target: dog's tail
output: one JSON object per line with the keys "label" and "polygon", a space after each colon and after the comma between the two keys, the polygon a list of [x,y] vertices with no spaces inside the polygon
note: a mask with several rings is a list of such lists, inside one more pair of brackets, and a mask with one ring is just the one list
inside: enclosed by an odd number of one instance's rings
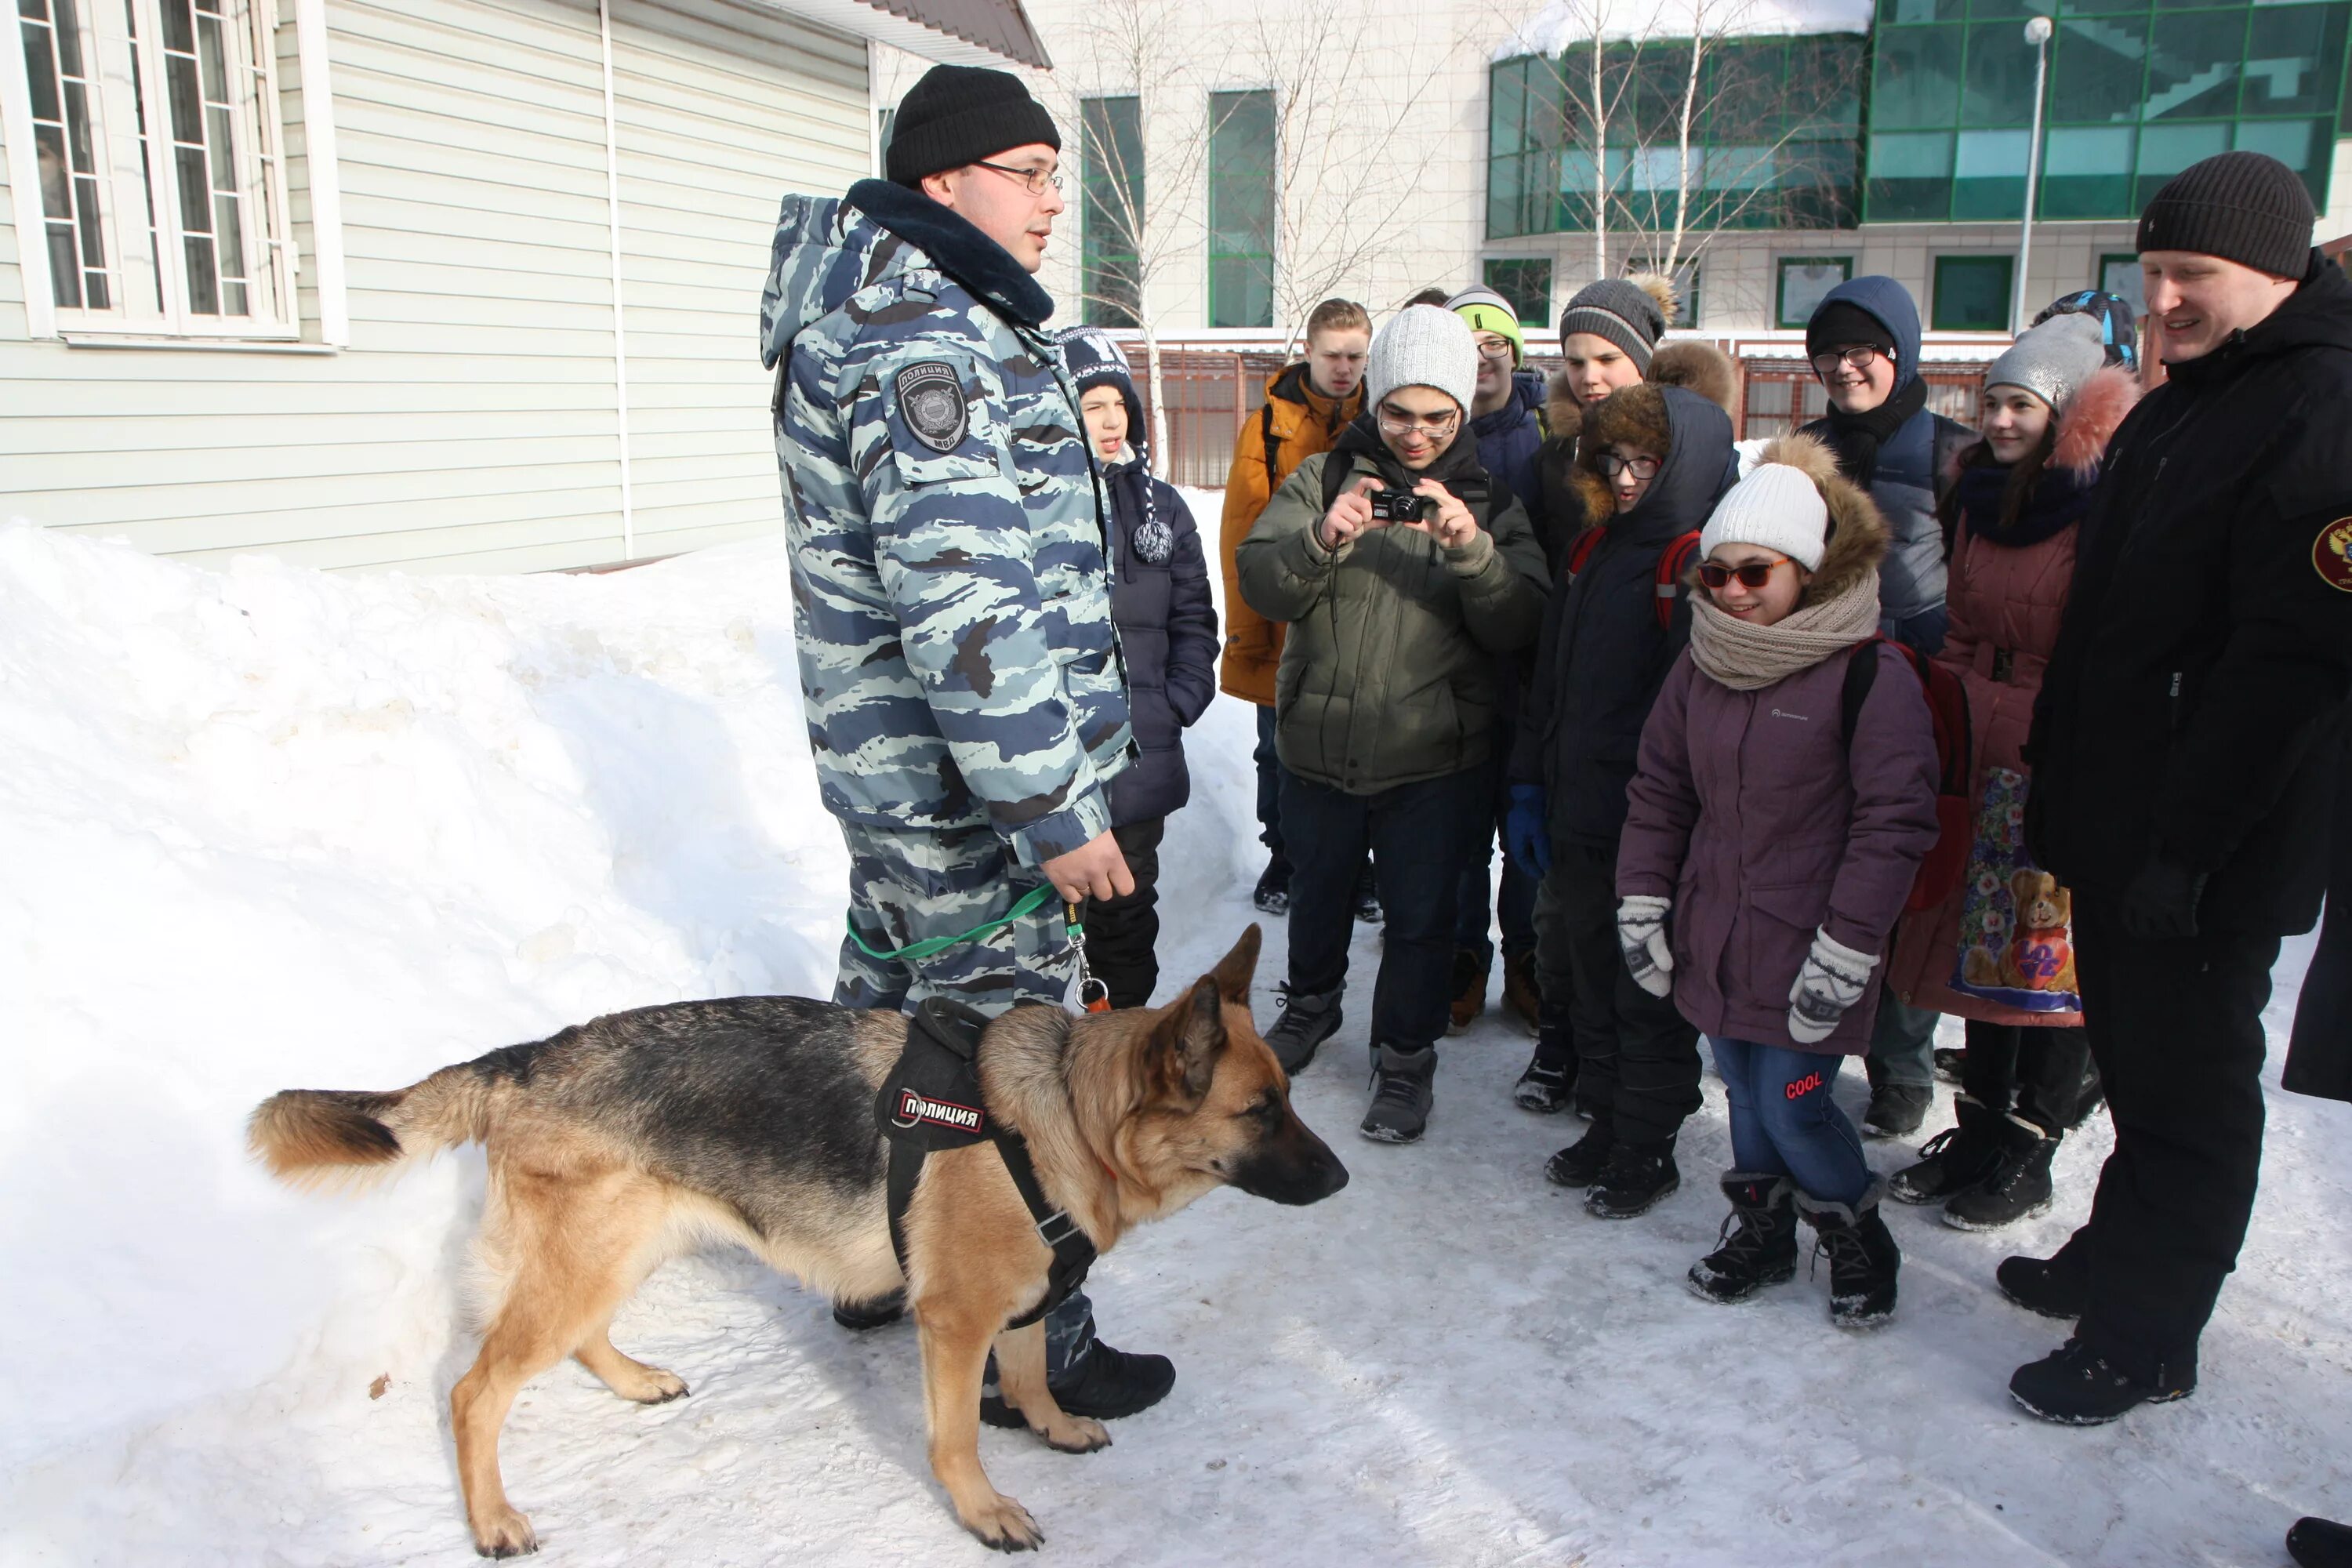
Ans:
{"label": "dog's tail", "polygon": [[494,1078],[469,1063],[445,1068],[407,1089],[385,1092],[298,1089],[280,1091],[259,1104],[248,1121],[248,1146],[275,1177],[295,1186],[365,1185],[392,1174],[402,1163],[459,1143],[484,1141],[488,1133]]}

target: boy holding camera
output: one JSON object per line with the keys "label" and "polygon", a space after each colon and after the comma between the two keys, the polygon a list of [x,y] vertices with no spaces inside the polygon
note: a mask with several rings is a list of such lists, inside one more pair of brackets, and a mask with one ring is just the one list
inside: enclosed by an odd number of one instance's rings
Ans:
{"label": "boy holding camera", "polygon": [[1277,676],[1276,744],[1286,772],[1280,814],[1293,864],[1288,981],[1283,1015],[1265,1037],[1288,1072],[1301,1071],[1340,1025],[1355,873],[1370,847],[1389,924],[1372,1007],[1373,1100],[1360,1131],[1374,1141],[1410,1143],[1423,1135],[1431,1106],[1436,1043],[1448,1021],[1456,890],[1465,843],[1452,827],[1480,808],[1499,721],[1495,658],[1529,646],[1539,626],[1548,581],[1544,555],[1519,501],[1486,474],[1464,430],[1476,383],[1476,353],[1467,324],[1442,308],[1416,305],[1399,313],[1373,341],[1367,374],[1368,415],[1352,424],[1332,451],[1304,461],[1269,503],[1236,554],[1242,592],[1252,609],[1288,626]]}

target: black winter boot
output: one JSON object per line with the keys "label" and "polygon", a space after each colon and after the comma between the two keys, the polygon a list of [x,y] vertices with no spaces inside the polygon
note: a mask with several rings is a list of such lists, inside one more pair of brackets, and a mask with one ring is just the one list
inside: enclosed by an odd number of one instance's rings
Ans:
{"label": "black winter boot", "polygon": [[1891,1319],[1896,1303],[1900,1253],[1878,1210],[1884,1184],[1874,1178],[1862,1198],[1852,1205],[1817,1199],[1801,1192],[1794,1197],[1799,1213],[1817,1231],[1816,1255],[1826,1252],[1832,1261],[1830,1318],[1836,1327],[1856,1329],[1878,1328]]}
{"label": "black winter boot", "polygon": [[2158,1363],[2153,1377],[2144,1380],[2119,1367],[2076,1337],[2044,1359],[2019,1367],[2009,1384],[2013,1399],[2030,1413],[2053,1423],[2074,1426],[2101,1425],[2116,1419],[2141,1404],[2178,1402],[2195,1391],[2194,1370],[2181,1371]]}
{"label": "black winter boot", "polygon": [[1865,1138],[1874,1140],[1907,1136],[1916,1131],[1924,1121],[1933,1098],[1932,1087],[1887,1083],[1874,1087],[1860,1129]]}
{"label": "black winter boot", "polygon": [[1674,1157],[1672,1142],[1640,1143],[1619,1141],[1611,1152],[1607,1164],[1587,1194],[1586,1210],[1596,1217],[1616,1220],[1630,1219],[1644,1214],[1679,1188],[1679,1172]]}
{"label": "black winter boot", "polygon": [[1354,918],[1360,922],[1378,925],[1384,921],[1384,912],[1378,895],[1377,883],[1371,865],[1368,860],[1360,872],[1353,901]]}
{"label": "black winter boot", "polygon": [[2082,1255],[2070,1246],[2047,1260],[2021,1256],[2008,1258],[1996,1267],[1996,1281],[2003,1295],[2015,1303],[2042,1316],[2069,1321],[2080,1318],[2087,1304],[2088,1281]]}
{"label": "black winter boot", "polygon": [[837,1325],[851,1331],[863,1332],[887,1326],[899,1321],[905,1313],[905,1295],[902,1288],[879,1298],[865,1301],[835,1301],[832,1308],[832,1315]]}
{"label": "black winter boot", "polygon": [[[1126,1417],[1159,1403],[1171,1389],[1176,1376],[1171,1360],[1158,1354],[1122,1352],[1097,1340],[1093,1342],[1081,1358],[1047,1384],[1056,1405],[1070,1415],[1107,1420]],[[992,1426],[1013,1429],[1024,1426],[1026,1419],[998,1393],[983,1390],[980,1418]]]}
{"label": "black winter boot", "polygon": [[1765,1286],[1788,1281],[1795,1272],[1797,1220],[1791,1184],[1783,1176],[1734,1172],[1722,1178],[1722,1189],[1733,1210],[1719,1233],[1719,1247],[1693,1266],[1686,1278],[1691,1290],[1705,1299],[1727,1305],[1747,1300]]}
{"label": "black winter boot", "polygon": [[1591,1188],[1602,1175],[1609,1165],[1616,1146],[1612,1127],[1605,1121],[1594,1121],[1579,1142],[1554,1152],[1546,1165],[1546,1177],[1553,1184],[1573,1189]]}
{"label": "black winter boot", "polygon": [[1412,1051],[1381,1044],[1373,1048],[1372,1100],[1359,1131],[1371,1141],[1407,1144],[1422,1138],[1433,1101],[1433,1083],[1436,1057],[1433,1046]]}
{"label": "black winter boot", "polygon": [[1309,1066],[1318,1047],[1339,1028],[1343,1016],[1340,1004],[1344,992],[1344,984],[1321,993],[1296,993],[1285,985],[1282,1014],[1264,1037],[1287,1074],[1295,1076]]}
{"label": "black winter boot", "polygon": [[2299,1568],[2352,1568],[2352,1527],[2315,1517],[2300,1518],[2286,1534],[2286,1550]]}
{"label": "black winter boot", "polygon": [[1253,905],[1261,911],[1276,915],[1286,915],[1290,902],[1290,868],[1281,861],[1270,861],[1255,885],[1252,897]]}
{"label": "black winter boot", "polygon": [[2002,1119],[1975,1099],[1962,1092],[1953,1097],[1957,1125],[1936,1135],[1919,1149],[1920,1161],[1897,1172],[1886,1183],[1888,1195],[1900,1202],[1916,1205],[1944,1201],[1992,1173],[2000,1157],[2000,1137],[1998,1129]]}
{"label": "black winter boot", "polygon": [[1541,1033],[1531,1059],[1512,1090],[1513,1102],[1522,1109],[1540,1114],[1553,1114],[1570,1107],[1579,1063],[1572,1044],[1563,1030]]}
{"label": "black winter boot", "polygon": [[2002,1118],[2000,1132],[2002,1141],[1997,1163],[1980,1181],[1952,1196],[1942,1213],[1946,1224],[1966,1231],[1995,1230],[2049,1209],[2053,1194],[2051,1165],[2060,1142],[2032,1123],[2011,1115]]}
{"label": "black winter boot", "polygon": [[1961,1083],[1965,1057],[1964,1047],[1934,1047],[1932,1057],[1935,1075],[1940,1080],[1956,1085]]}

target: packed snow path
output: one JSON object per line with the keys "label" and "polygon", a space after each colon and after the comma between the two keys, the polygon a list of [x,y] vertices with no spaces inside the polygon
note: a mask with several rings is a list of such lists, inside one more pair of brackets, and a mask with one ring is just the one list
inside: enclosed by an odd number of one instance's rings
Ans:
{"label": "packed snow path", "polygon": [[[322,1565],[472,1562],[453,1470],[445,1395],[474,1352],[458,1305],[484,1166],[466,1150],[362,1198],[281,1192],[244,1158],[242,1117],[278,1087],[381,1088],[605,1011],[688,996],[826,990],[842,910],[843,849],[818,805],[798,710],[783,551],[771,542],[602,577],[330,578],[257,560],[213,574],[20,526],[0,528],[0,1021],[10,1088],[1,1098],[0,1563]],[[1963,1236],[1920,1210],[1890,1215],[1907,1257],[1898,1320],[1859,1338],[1827,1325],[1822,1278],[1731,1310],[1692,1300],[1681,1274],[1715,1240],[1727,1148],[1719,1083],[1682,1141],[1683,1191],[1641,1222],[1591,1221],[1539,1168],[1580,1127],[1507,1104],[1528,1042],[1493,1016],[1444,1047],[1432,1135],[1417,1148],[1357,1139],[1374,938],[1360,933],[1348,1027],[1297,1085],[1297,1104],[1354,1173],[1337,1199],[1299,1211],[1223,1193],[1129,1239],[1094,1275],[1106,1337],[1175,1357],[1176,1391],[1091,1457],[1056,1455],[1024,1434],[982,1434],[991,1475],[1039,1516],[1050,1562],[1140,1564],[2271,1563],[2297,1513],[2352,1514],[2351,1308],[2343,1289],[2352,1168],[2346,1108],[2276,1095],[2254,1237],[2208,1340],[2197,1397],[2096,1431],[2049,1428],[2013,1409],[2004,1380],[2063,1336],[1992,1292],[2000,1256],[2053,1246],[2085,1208],[2104,1125],[2063,1152],[2058,1209],[2005,1237]],[[980,1563],[927,1471],[913,1332],[843,1333],[819,1300],[731,1254],[669,1265],[620,1314],[614,1341],[691,1384],[693,1397],[652,1410],[622,1404],[569,1363],[530,1388],[505,1430],[505,1475],[554,1564]],[[1197,795],[1170,834],[1164,995],[1209,965],[1252,918],[1251,711],[1223,698],[1191,742]],[[2282,1036],[2308,944],[2291,945],[2270,1017]],[[1257,1008],[1270,1024],[1285,929],[1271,921]]]}

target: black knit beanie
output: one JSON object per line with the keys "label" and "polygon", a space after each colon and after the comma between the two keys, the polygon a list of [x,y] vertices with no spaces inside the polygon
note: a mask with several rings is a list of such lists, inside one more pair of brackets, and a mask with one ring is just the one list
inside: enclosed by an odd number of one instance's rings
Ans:
{"label": "black knit beanie", "polygon": [[2137,232],[2138,251],[2183,251],[2217,257],[2284,278],[2301,279],[2307,267],[2315,216],[2312,200],[2301,179],[2282,162],[2260,153],[2235,150],[2204,159],[2167,181],[2141,216]]}
{"label": "black knit beanie", "polygon": [[1580,332],[1600,336],[1622,350],[1645,376],[1657,342],[1668,326],[1657,302],[1638,284],[1622,279],[1606,279],[1581,288],[1569,301],[1560,318],[1559,333],[1563,345],[1569,337]]}
{"label": "black knit beanie", "polygon": [[1834,300],[1822,304],[1809,320],[1806,331],[1806,349],[1809,357],[1855,344],[1871,344],[1892,362],[1899,356],[1894,332],[1876,316],[1851,300]]}
{"label": "black knit beanie", "polygon": [[1060,151],[1062,142],[1048,111],[1030,96],[1022,79],[1010,73],[991,68],[942,64],[932,67],[902,99],[894,116],[886,161],[886,174],[892,183],[913,187],[925,176],[969,165],[1016,147],[1041,143]]}

